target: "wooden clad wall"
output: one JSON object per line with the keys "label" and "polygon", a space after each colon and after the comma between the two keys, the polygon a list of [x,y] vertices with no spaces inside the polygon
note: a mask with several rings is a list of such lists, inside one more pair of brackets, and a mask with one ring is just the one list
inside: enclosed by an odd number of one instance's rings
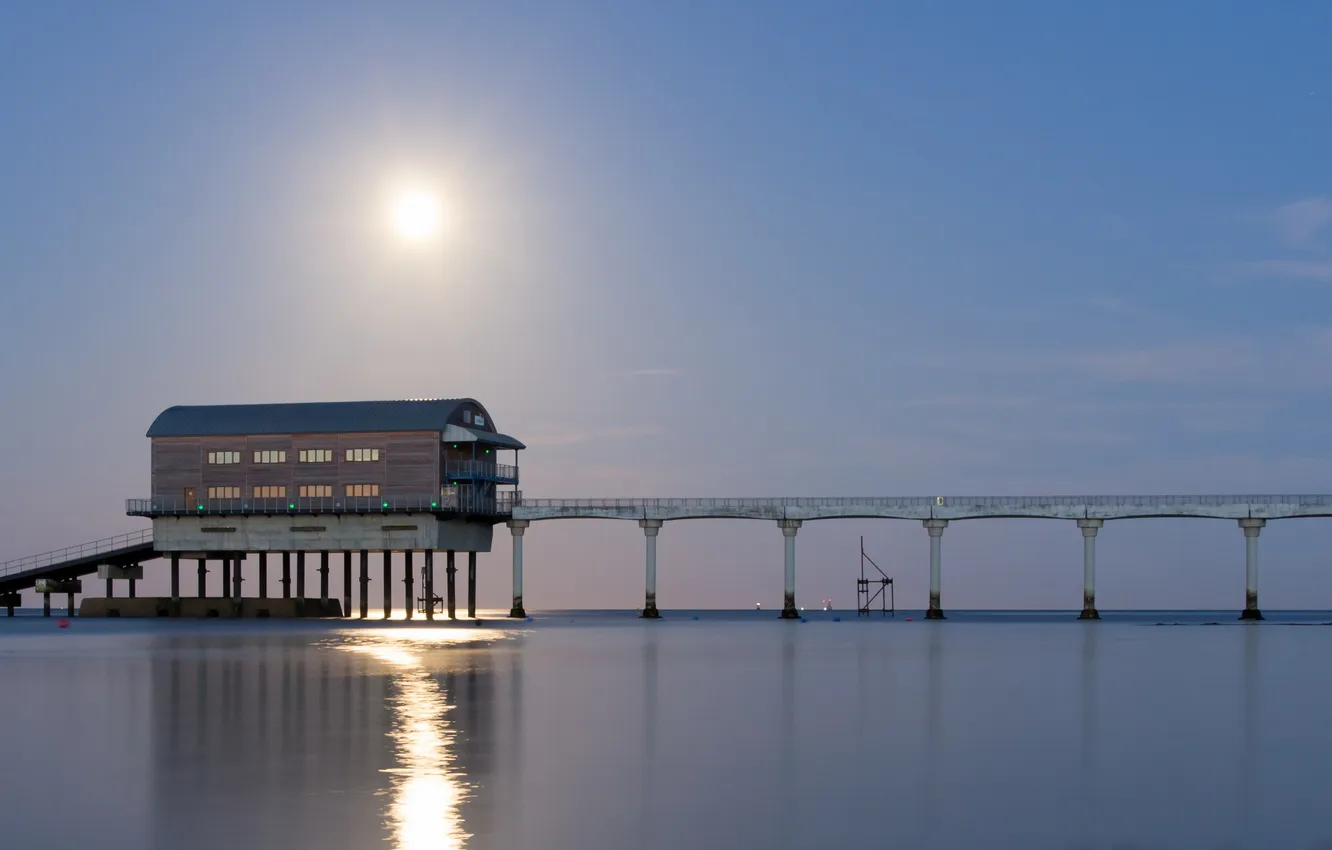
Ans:
{"label": "wooden clad wall", "polygon": [[[152,442],[152,491],[154,498],[181,498],[186,488],[195,487],[199,498],[206,498],[208,486],[241,486],[243,498],[252,498],[255,486],[273,485],[286,486],[288,498],[297,498],[299,485],[332,484],[334,497],[343,497],[346,484],[379,484],[381,495],[435,495],[439,493],[440,469],[440,432],[397,432],[391,433],[296,435],[266,435],[231,437],[186,437],[154,438]],[[299,452],[312,449],[332,449],[333,461],[326,463],[300,463]],[[254,451],[286,450],[286,463],[270,464],[254,463]],[[242,455],[238,464],[207,464],[208,452],[237,451]],[[346,461],[347,449],[379,449],[379,460],[370,462]]]}

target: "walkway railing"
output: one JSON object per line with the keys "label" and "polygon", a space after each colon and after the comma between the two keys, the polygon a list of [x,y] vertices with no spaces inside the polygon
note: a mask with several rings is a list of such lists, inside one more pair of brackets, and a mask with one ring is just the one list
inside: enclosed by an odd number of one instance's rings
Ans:
{"label": "walkway railing", "polygon": [[1038,508],[1048,506],[1132,507],[1167,507],[1173,505],[1290,505],[1311,507],[1332,506],[1332,495],[1240,495],[1228,496],[1206,495],[1131,495],[1125,496],[967,496],[903,497],[647,498],[523,499],[521,503],[524,508],[748,508],[781,507],[832,508],[846,506],[904,507],[957,506],[996,508]]}
{"label": "walkway railing", "polygon": [[451,492],[438,495],[416,495],[376,497],[344,497],[277,499],[206,499],[188,502],[182,497],[162,497],[150,499],[127,499],[126,511],[129,515],[152,517],[167,516],[278,515],[412,513],[428,513],[455,512],[483,515],[508,515],[521,496],[517,493],[501,493],[491,497],[468,493]]}
{"label": "walkway railing", "polygon": [[112,553],[117,551],[151,543],[153,539],[152,528],[141,530],[40,554],[11,560],[0,564],[0,577],[98,555]]}

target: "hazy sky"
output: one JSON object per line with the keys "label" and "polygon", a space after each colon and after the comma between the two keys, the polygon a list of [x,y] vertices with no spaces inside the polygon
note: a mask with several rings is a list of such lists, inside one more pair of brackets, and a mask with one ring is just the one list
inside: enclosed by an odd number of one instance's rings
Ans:
{"label": "hazy sky", "polygon": [[[0,396],[1,560],[139,527],[122,500],[148,494],[148,423],[168,405],[472,395],[530,449],[519,456],[527,496],[880,495],[1196,492],[1327,492],[1332,340],[1331,7],[1325,3],[822,3],[7,3],[0,6]],[[1244,538],[1232,522],[1112,523],[1100,537],[1101,607],[1241,606]],[[944,537],[944,607],[1078,607],[1082,541],[1072,523],[989,521],[957,524]],[[775,526],[734,521],[667,525],[660,544],[662,606],[780,603],[782,540]],[[642,600],[642,535],[632,523],[543,523],[528,533],[528,606],[633,606]],[[925,604],[928,538],[917,522],[842,522],[808,526],[798,537],[800,602],[852,602],[858,536],[899,580],[899,602]],[[1332,607],[1332,521],[1277,522],[1263,534],[1263,607]],[[399,181],[419,181],[447,198],[448,238],[430,248],[403,245],[386,230],[385,192]],[[483,605],[506,602],[508,535],[483,560]]]}

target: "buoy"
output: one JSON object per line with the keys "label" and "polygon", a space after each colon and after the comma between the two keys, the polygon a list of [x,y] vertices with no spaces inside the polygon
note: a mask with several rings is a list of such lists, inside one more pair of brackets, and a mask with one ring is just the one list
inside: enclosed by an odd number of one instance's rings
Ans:
{"label": "buoy", "polygon": [[69,620],[62,618],[57,623],[58,627],[63,629],[69,627]]}
{"label": "buoy", "polygon": [[914,619],[910,617],[906,617],[905,620],[905,621],[909,622],[913,620]]}

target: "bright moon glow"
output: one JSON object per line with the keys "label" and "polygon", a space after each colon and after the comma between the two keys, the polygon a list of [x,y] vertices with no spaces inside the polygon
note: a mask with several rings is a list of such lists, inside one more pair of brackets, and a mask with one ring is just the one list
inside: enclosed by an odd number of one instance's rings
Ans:
{"label": "bright moon glow", "polygon": [[394,229],[402,239],[413,242],[421,242],[433,237],[439,230],[441,215],[439,202],[434,196],[422,191],[413,191],[401,195],[393,202],[392,217]]}

